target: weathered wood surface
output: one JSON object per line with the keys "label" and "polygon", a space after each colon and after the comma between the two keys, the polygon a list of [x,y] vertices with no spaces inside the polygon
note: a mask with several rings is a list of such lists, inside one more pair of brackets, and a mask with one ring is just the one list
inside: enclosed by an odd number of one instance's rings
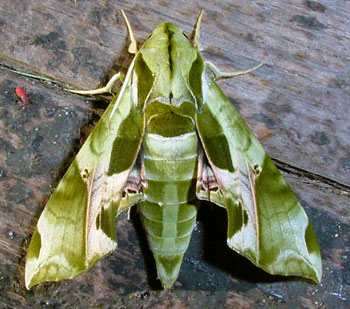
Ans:
{"label": "weathered wood surface", "polygon": [[[347,308],[350,304],[350,70],[348,61],[350,53],[350,1],[344,1],[235,1],[97,1],[3,0],[0,4],[0,64],[24,72],[43,75],[60,82],[56,86],[0,70],[0,307],[84,307],[228,307],[310,307]],[[29,292],[25,290],[23,276],[24,257],[31,234],[47,199],[106,104],[66,93],[61,87],[68,84],[76,88],[93,88],[101,83],[112,69],[126,69],[128,64],[126,28],[119,12],[121,8],[125,9],[141,43],[159,21],[175,21],[188,35],[192,32],[194,23],[201,8],[206,8],[202,26],[203,55],[222,68],[248,68],[263,60],[266,64],[252,74],[219,83],[275,160],[303,203],[318,236],[322,248],[324,276],[320,285],[293,278],[287,280],[267,275],[228,249],[225,244],[225,212],[206,203],[201,208],[198,223],[178,281],[170,292],[158,291],[154,265],[136,214],[129,223],[124,216],[117,221],[119,246],[115,253],[75,280],[41,285]],[[21,109],[13,93],[15,86],[26,86],[32,102]]]}

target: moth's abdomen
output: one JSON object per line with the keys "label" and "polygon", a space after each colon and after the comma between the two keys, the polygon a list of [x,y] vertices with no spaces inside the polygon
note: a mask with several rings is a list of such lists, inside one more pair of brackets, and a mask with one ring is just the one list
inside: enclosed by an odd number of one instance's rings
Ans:
{"label": "moth's abdomen", "polygon": [[185,251],[187,250],[196,219],[197,209],[195,205],[196,195],[195,189],[196,181],[198,139],[195,131],[172,137],[165,137],[155,134],[146,134],[144,141],[143,154],[143,161],[147,186],[144,190],[145,201],[141,203],[139,207],[142,222],[147,235],[149,244],[155,259],[159,278],[165,288],[170,288],[177,278]]}
{"label": "moth's abdomen", "polygon": [[177,278],[179,273],[183,257],[188,247],[193,229],[195,225],[197,210],[194,204],[187,203],[179,204],[165,204],[161,206],[147,201],[140,204],[141,219],[146,232],[150,248],[153,253],[157,268],[158,277],[161,281],[163,286],[167,289],[171,287]]}

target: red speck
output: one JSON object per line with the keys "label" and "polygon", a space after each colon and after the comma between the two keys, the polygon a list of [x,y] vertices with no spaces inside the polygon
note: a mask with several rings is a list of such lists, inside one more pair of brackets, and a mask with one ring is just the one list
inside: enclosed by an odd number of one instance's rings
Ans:
{"label": "red speck", "polygon": [[23,104],[28,104],[29,102],[29,98],[27,94],[26,89],[23,87],[16,87],[15,89],[15,93],[16,95],[20,100]]}

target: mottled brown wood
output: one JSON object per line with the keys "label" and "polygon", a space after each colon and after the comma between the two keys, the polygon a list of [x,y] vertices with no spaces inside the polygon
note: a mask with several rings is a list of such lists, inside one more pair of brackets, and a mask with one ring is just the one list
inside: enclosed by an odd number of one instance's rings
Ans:
{"label": "mottled brown wood", "polygon": [[[350,39],[348,28],[350,23],[350,1],[219,1],[97,1],[3,0],[0,4],[0,64],[30,73],[44,75],[60,82],[56,86],[0,70],[0,306],[125,307],[238,307],[247,308],[264,306],[346,308],[350,302],[350,107],[349,67]],[[123,216],[118,221],[119,248],[115,253],[75,280],[41,285],[30,292],[25,290],[23,276],[24,255],[42,207],[106,104],[66,93],[61,86],[68,84],[76,88],[93,88],[103,82],[111,70],[126,69],[130,59],[126,52],[128,39],[124,22],[119,13],[120,8],[125,9],[140,42],[146,39],[156,24],[161,21],[175,21],[189,36],[201,7],[206,9],[201,34],[205,57],[226,70],[248,68],[263,60],[266,64],[254,73],[234,79],[220,81],[220,85],[274,158],[302,202],[318,235],[322,249],[324,274],[322,284],[317,286],[294,278],[288,280],[267,275],[227,248],[225,244],[225,212],[205,203],[200,210],[198,227],[194,234],[177,283],[170,292],[159,291],[153,262],[135,213],[129,223]],[[32,102],[21,108],[13,92],[15,86],[25,86]]]}

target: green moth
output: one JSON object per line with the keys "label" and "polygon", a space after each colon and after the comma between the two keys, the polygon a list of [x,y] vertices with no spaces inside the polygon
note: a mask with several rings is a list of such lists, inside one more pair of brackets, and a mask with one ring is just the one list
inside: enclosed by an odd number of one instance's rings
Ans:
{"label": "green moth", "polygon": [[26,288],[45,281],[55,281],[73,278],[85,271],[116,248],[115,227],[115,217],[136,204],[156,263],[158,277],[165,289],[171,288],[176,280],[195,224],[198,200],[206,200],[226,209],[228,222],[227,243],[229,247],[247,258],[257,266],[272,274],[291,276],[301,276],[320,283],[321,275],[321,257],[315,234],[302,207],[296,197],[258,141],[216,83],[216,79],[244,74],[254,69],[229,73],[223,73],[200,56],[199,30],[202,13],[197,21],[193,43],[186,38],[177,25],[170,23],[160,23],[138,51],[131,27],[123,11],[132,41],[128,51],[136,54],[126,74],[116,74],[104,88],[74,92],[82,94],[96,94],[110,91],[116,80],[122,78],[122,86],[79,152],[49,200],[39,220],[27,253],[25,271]]}

